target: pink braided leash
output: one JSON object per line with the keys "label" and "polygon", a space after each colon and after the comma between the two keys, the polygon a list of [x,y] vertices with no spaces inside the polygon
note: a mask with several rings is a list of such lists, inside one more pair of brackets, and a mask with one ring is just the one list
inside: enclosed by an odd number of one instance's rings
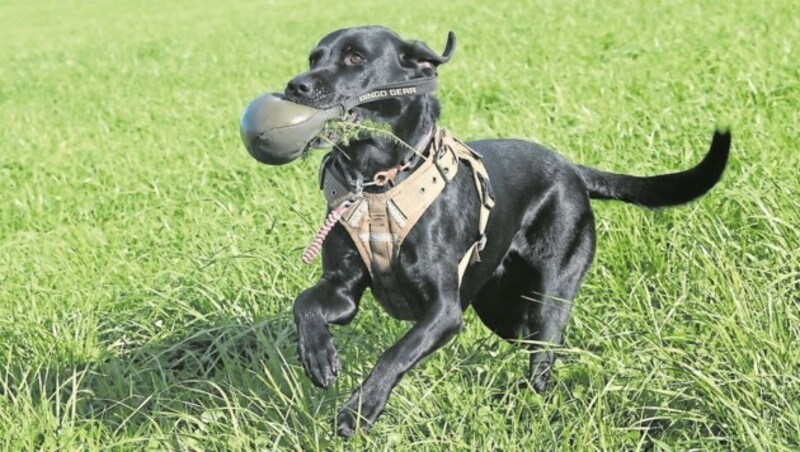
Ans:
{"label": "pink braided leash", "polygon": [[348,200],[343,202],[333,209],[328,215],[323,225],[319,230],[311,244],[307,247],[303,254],[301,259],[304,264],[310,264],[316,257],[320,250],[325,238],[346,211],[352,204],[352,202]]}

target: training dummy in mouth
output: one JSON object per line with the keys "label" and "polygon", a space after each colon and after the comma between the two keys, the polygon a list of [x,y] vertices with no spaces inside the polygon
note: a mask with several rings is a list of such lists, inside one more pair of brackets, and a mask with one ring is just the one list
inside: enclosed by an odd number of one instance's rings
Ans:
{"label": "training dummy in mouth", "polygon": [[246,109],[240,121],[240,130],[242,139],[251,156],[262,163],[270,165],[283,165],[298,158],[320,133],[328,122],[335,119],[345,119],[349,111],[359,105],[384,99],[407,96],[414,96],[434,91],[437,85],[436,77],[427,77],[390,84],[350,98],[344,102],[324,109],[319,109],[289,101],[281,93],[267,93],[253,100]]}
{"label": "training dummy in mouth", "polygon": [[[240,120],[240,133],[245,146],[252,157],[262,163],[270,165],[282,165],[295,160],[313,145],[327,123],[336,119],[347,121],[350,112],[357,106],[385,99],[409,96],[417,96],[435,91],[437,87],[437,79],[435,75],[390,83],[350,97],[340,103],[325,107],[317,108],[292,102],[280,93],[267,93],[251,101]],[[448,62],[455,48],[455,38],[451,32],[444,54],[440,58],[441,63]]]}

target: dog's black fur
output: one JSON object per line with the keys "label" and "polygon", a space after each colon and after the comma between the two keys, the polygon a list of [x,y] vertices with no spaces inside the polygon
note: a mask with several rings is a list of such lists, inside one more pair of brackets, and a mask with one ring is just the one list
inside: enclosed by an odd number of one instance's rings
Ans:
{"label": "dog's black fur", "polygon": [[[380,415],[394,386],[416,363],[448,342],[462,327],[462,312],[471,304],[487,327],[506,340],[526,339],[525,345],[532,349],[529,366],[530,381],[537,392],[545,389],[555,354],[542,344],[561,345],[572,302],[595,253],[595,231],[590,199],[616,199],[656,209],[688,202],[704,194],[719,180],[726,164],[731,136],[726,132],[716,132],[709,152],[700,164],[688,171],[652,177],[639,177],[607,173],[574,164],[538,144],[517,140],[484,140],[467,143],[482,155],[496,201],[487,229],[488,242],[479,262],[469,267],[459,290],[457,264],[477,238],[478,199],[469,167],[464,166],[405,239],[394,268],[404,293],[414,310],[416,321],[404,337],[383,353],[372,372],[340,410],[336,426],[340,435],[353,435],[361,415],[361,428],[368,428]],[[310,70],[292,79],[284,92],[291,101],[324,108],[387,83],[433,75],[444,60],[423,43],[404,40],[390,30],[379,26],[339,30],[326,36],[311,53]],[[301,293],[293,306],[298,331],[300,360],[313,384],[324,388],[333,384],[340,367],[328,325],[349,323],[358,311],[360,298],[368,286],[380,300],[385,290],[380,280],[372,280],[350,237],[340,225],[335,226],[323,245],[323,276],[317,284]],[[436,123],[440,108],[436,97],[429,95],[381,100],[355,109],[357,116],[388,124],[396,136],[408,143],[418,143]],[[369,137],[332,151],[332,158],[352,176],[370,180],[375,173],[399,164],[409,150],[387,138]]]}

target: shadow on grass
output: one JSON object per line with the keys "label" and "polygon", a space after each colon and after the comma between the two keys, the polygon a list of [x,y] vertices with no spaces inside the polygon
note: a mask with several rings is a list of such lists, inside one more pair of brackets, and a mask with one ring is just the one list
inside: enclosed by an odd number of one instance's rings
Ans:
{"label": "shadow on grass", "polygon": [[[100,426],[106,438],[160,436],[168,442],[179,443],[178,436],[190,435],[208,437],[221,433],[234,434],[249,430],[261,433],[261,443],[251,443],[255,446],[280,444],[287,431],[314,431],[316,426],[331,432],[324,424],[334,410],[334,400],[343,394],[318,390],[310,385],[297,362],[295,329],[290,315],[279,315],[256,322],[232,319],[222,319],[203,325],[197,322],[186,328],[192,331],[183,335],[174,330],[139,345],[127,345],[122,338],[126,328],[114,328],[115,338],[103,338],[109,349],[92,362],[76,362],[54,353],[40,364],[17,359],[0,370],[0,394],[23,412],[29,407],[42,414],[52,416],[56,424]],[[307,444],[319,443],[317,438],[287,438],[294,445],[298,439]]]}
{"label": "shadow on grass", "polygon": [[[233,317],[191,322],[187,326],[157,333],[136,331],[142,324],[125,325],[109,329],[100,339],[109,349],[92,362],[78,362],[53,354],[40,364],[18,360],[0,371],[0,393],[13,404],[33,406],[37,412],[52,415],[56,425],[99,425],[106,440],[160,436],[160,446],[184,445],[186,435],[224,441],[227,436],[241,433],[256,448],[274,445],[315,449],[324,448],[333,440],[331,422],[338,406],[363,375],[344,375],[336,390],[322,391],[310,385],[297,361],[295,327],[288,313],[251,322]],[[485,402],[493,410],[504,410],[509,403],[543,407],[515,410],[518,421],[534,426],[544,414],[553,434],[567,445],[582,439],[570,432],[576,427],[572,419],[587,415],[581,407],[593,404],[600,393],[620,425],[631,426],[629,444],[651,448],[661,439],[670,442],[685,439],[680,432],[698,435],[726,436],[709,418],[685,416],[700,411],[695,400],[674,394],[667,403],[670,413],[658,408],[665,400],[660,393],[629,385],[646,373],[646,369],[627,369],[630,375],[614,372],[618,391],[604,392],[611,382],[602,378],[604,364],[600,355],[587,354],[580,349],[564,350],[559,368],[541,403],[530,400],[537,397],[528,385],[520,385],[520,373],[528,356],[516,347],[500,346],[501,340],[488,335],[454,355],[446,368],[457,367],[464,378],[457,384],[473,384],[488,387],[499,396]],[[382,348],[377,334],[337,334],[344,363],[373,362],[373,356],[362,356],[363,351]],[[155,339],[128,344],[124,338],[136,336]],[[352,340],[357,337],[358,347],[346,347]]]}

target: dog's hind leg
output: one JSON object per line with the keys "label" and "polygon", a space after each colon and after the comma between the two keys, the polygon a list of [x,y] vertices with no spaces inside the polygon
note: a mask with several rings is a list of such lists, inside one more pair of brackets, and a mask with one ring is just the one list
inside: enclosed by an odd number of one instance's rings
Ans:
{"label": "dog's hind leg", "polygon": [[591,265],[595,248],[595,232],[590,212],[581,227],[561,236],[559,246],[550,249],[554,254],[547,259],[540,259],[534,254],[530,257],[535,263],[538,259],[538,271],[539,279],[531,292],[522,297],[527,304],[526,315],[520,320],[526,324],[528,334],[526,339],[531,341],[528,345],[532,351],[529,364],[529,377],[535,390],[541,393],[546,389],[555,355],[551,347],[563,345],[564,332],[570,315],[572,304],[585,274]]}
{"label": "dog's hind leg", "polygon": [[488,328],[504,339],[511,341],[526,337],[530,334],[527,323],[520,320],[526,315],[529,308],[529,302],[522,298],[526,294],[531,292],[534,287],[538,287],[540,279],[537,270],[524,261],[519,254],[511,253],[505,259],[493,278],[483,286],[471,304],[479,317]]}
{"label": "dog's hind leg", "polygon": [[538,259],[535,255],[525,256],[510,254],[503,263],[503,270],[482,288],[472,305],[484,323],[498,335],[510,341],[522,341],[531,352],[529,363],[529,378],[536,392],[543,392],[546,388],[555,356],[551,346],[559,346],[563,343],[564,331],[568,321],[572,304],[584,275],[590,266],[594,252],[594,232],[591,224],[571,238],[558,256],[551,256],[547,259]]}

